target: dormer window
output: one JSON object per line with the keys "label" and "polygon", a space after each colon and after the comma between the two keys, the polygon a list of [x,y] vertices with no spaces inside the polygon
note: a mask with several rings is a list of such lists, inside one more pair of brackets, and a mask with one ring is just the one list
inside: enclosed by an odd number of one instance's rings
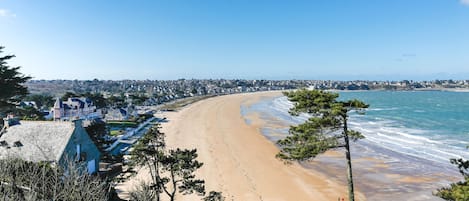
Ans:
{"label": "dormer window", "polygon": [[13,143],[13,147],[22,147],[23,145],[20,141],[16,141]]}
{"label": "dormer window", "polygon": [[87,156],[86,152],[82,152],[80,155],[79,162],[83,162],[87,160]]}

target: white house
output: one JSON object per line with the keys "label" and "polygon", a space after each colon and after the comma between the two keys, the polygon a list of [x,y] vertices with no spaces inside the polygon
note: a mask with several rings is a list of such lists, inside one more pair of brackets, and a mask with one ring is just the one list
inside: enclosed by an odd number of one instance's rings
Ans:
{"label": "white house", "polygon": [[52,111],[54,120],[63,120],[84,119],[94,119],[102,117],[101,110],[96,108],[91,100],[91,99],[83,97],[80,98],[74,97],[67,100],[68,101],[63,101],[57,98]]}

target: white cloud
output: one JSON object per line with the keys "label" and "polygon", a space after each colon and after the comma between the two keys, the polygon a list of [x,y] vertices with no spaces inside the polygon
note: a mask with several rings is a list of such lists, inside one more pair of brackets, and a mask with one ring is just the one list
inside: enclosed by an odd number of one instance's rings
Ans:
{"label": "white cloud", "polygon": [[16,15],[8,10],[4,9],[0,9],[0,17],[16,17]]}
{"label": "white cloud", "polygon": [[469,6],[469,0],[460,0],[461,3],[465,5]]}

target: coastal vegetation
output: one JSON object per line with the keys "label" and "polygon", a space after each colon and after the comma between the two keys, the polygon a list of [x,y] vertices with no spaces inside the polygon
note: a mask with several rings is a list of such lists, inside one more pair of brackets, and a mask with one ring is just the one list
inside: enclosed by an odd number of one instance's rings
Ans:
{"label": "coastal vegetation", "polygon": [[[162,197],[165,195],[172,201],[176,200],[177,193],[182,195],[195,194],[201,196],[205,195],[205,180],[196,178],[195,173],[198,169],[202,167],[203,163],[197,161],[198,154],[196,149],[169,149],[166,147],[165,134],[161,132],[159,124],[156,124],[137,142],[130,154],[131,169],[141,168],[145,168],[149,170],[151,178],[149,182],[143,182],[134,189],[130,194],[131,200],[142,201],[149,200],[167,200]],[[211,191],[201,200],[208,201],[223,201],[226,199],[221,192]]]}
{"label": "coastal vegetation", "polygon": [[[28,94],[28,88],[22,84],[27,82],[31,77],[24,75],[18,71],[20,67],[12,67],[8,65],[7,61],[15,57],[14,55],[0,56],[0,115],[16,110],[15,106]],[[3,46],[0,46],[0,53],[2,53],[4,48]]]}
{"label": "coastal vegetation", "polygon": [[25,161],[18,159],[9,158],[0,160],[0,196],[2,200],[23,200],[27,201],[46,200],[61,200],[65,201],[80,200],[94,200],[98,201],[119,200],[113,189],[108,182],[93,175],[83,174],[83,164],[72,161],[65,162],[66,166],[55,166],[45,162],[38,163]]}
{"label": "coastal vegetation", "polygon": [[289,101],[294,102],[294,107],[289,110],[290,114],[296,116],[305,113],[312,116],[305,122],[296,126],[291,126],[289,132],[289,136],[276,142],[282,150],[275,156],[287,162],[294,161],[301,161],[313,159],[318,155],[330,149],[345,148],[345,153],[347,164],[347,175],[349,194],[349,200],[354,201],[354,191],[349,141],[351,140],[355,141],[365,137],[358,132],[349,129],[347,123],[349,111],[356,111],[362,114],[369,105],[361,101],[357,100],[342,101],[338,100],[339,95],[336,93],[327,92],[319,90],[311,90],[301,89],[301,90],[289,92],[284,92],[284,95],[288,97]]}
{"label": "coastal vegetation", "polygon": [[204,164],[196,160],[197,156],[197,152],[195,149],[191,150],[183,149],[167,149],[165,139],[165,134],[159,131],[159,125],[156,125],[148,130],[148,133],[139,140],[131,153],[131,159],[134,165],[147,168],[151,176],[151,182],[144,185],[131,194],[134,200],[138,200],[144,198],[147,200],[161,200],[163,195],[167,195],[171,201],[175,200],[176,193],[189,194],[196,193],[203,196],[205,192],[204,180],[197,179],[194,172]]}
{"label": "coastal vegetation", "polygon": [[225,198],[222,194],[221,192],[212,191],[208,193],[210,194],[208,195],[202,199],[204,200],[202,201],[224,201],[225,199]]}
{"label": "coastal vegetation", "polygon": [[128,127],[135,128],[139,125],[136,122],[132,121],[119,121],[109,120],[108,122],[107,120],[107,125],[113,127],[117,127],[124,128]]}
{"label": "coastal vegetation", "polygon": [[455,201],[468,201],[469,199],[469,160],[461,159],[463,158],[456,159],[452,158],[454,159],[450,159],[450,162],[458,167],[460,173],[463,177],[464,179],[463,180],[456,183],[452,183],[449,187],[445,187],[437,190],[438,191],[434,194],[446,200]]}

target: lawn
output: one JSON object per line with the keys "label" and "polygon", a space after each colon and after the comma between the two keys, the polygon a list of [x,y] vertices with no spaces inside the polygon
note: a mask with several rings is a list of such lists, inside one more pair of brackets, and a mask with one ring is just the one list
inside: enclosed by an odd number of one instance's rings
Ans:
{"label": "lawn", "polygon": [[138,126],[139,125],[135,122],[129,121],[108,121],[107,124],[108,126],[113,127],[125,128],[128,127],[134,128]]}
{"label": "lawn", "polygon": [[111,130],[110,133],[111,136],[117,136],[123,134],[124,131],[122,130]]}

